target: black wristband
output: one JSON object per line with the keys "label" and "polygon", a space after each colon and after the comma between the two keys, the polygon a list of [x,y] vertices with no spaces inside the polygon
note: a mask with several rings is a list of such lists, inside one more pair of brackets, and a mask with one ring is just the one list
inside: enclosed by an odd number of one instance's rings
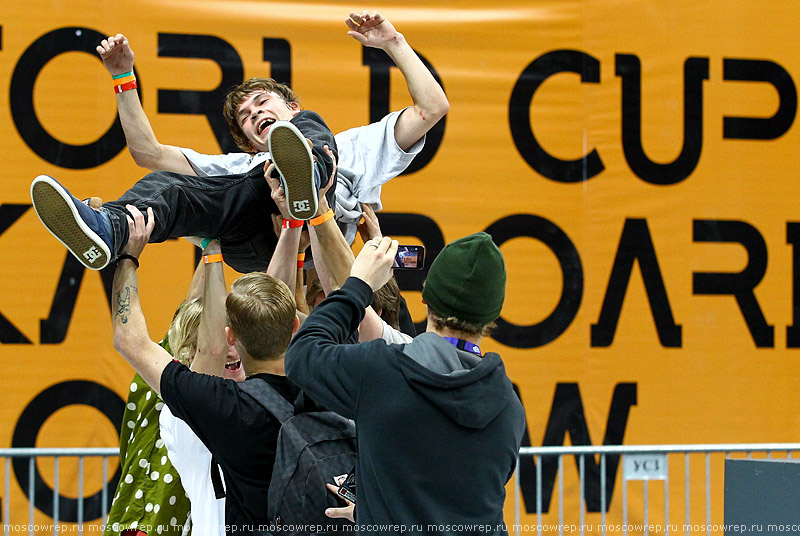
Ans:
{"label": "black wristband", "polygon": [[117,265],[121,260],[126,259],[128,259],[132,261],[137,269],[139,268],[139,262],[137,258],[129,254],[122,254],[118,256],[117,261]]}

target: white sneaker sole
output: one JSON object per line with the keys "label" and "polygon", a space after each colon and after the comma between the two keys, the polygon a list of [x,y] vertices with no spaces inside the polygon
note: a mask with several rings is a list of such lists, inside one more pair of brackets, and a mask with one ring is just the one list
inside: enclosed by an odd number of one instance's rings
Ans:
{"label": "white sneaker sole", "polygon": [[34,179],[31,185],[31,198],[37,215],[49,232],[54,236],[86,267],[93,270],[99,270],[107,266],[111,258],[111,252],[102,238],[89,228],[80,216],[69,193],[51,177],[44,175],[40,175]]}
{"label": "white sneaker sole", "polygon": [[298,220],[309,220],[316,216],[318,205],[317,193],[313,173],[313,156],[302,133],[291,123],[287,121],[279,121],[271,126],[268,139],[271,158],[282,177],[287,204],[288,211],[291,217]]}

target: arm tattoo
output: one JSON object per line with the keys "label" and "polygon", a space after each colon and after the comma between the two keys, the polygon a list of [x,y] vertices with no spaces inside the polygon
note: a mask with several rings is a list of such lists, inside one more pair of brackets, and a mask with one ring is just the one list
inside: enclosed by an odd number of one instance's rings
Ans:
{"label": "arm tattoo", "polygon": [[130,313],[130,300],[131,290],[136,291],[137,287],[131,287],[127,286],[116,293],[117,308],[115,315],[120,318],[121,323],[126,324],[128,321]]}

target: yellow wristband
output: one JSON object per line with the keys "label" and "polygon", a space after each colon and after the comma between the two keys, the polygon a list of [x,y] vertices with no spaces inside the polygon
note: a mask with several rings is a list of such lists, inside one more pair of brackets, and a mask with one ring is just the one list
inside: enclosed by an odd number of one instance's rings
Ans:
{"label": "yellow wristband", "polygon": [[334,216],[334,212],[331,208],[327,212],[322,215],[309,220],[308,221],[309,225],[316,226],[321,224],[333,218]]}
{"label": "yellow wristband", "polygon": [[217,253],[219,254],[205,255],[203,256],[203,260],[205,264],[221,262],[223,261],[223,257],[221,253]]}
{"label": "yellow wristband", "polygon": [[300,261],[304,261],[306,254],[304,253],[298,253],[297,260]]}

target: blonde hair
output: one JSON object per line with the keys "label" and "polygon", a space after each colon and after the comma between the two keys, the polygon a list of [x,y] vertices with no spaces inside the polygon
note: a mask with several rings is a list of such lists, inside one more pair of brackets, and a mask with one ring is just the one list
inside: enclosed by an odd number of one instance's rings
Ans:
{"label": "blonde hair", "polygon": [[203,307],[202,298],[195,298],[195,299],[182,303],[176,311],[169,329],[167,335],[169,346],[173,357],[188,367],[192,361],[197,349],[198,333]]}
{"label": "blonde hair", "polygon": [[226,311],[228,324],[245,351],[255,360],[277,359],[284,354],[292,336],[296,314],[296,307],[293,294],[285,283],[262,272],[255,272],[241,276],[232,284],[231,291],[226,300]]}

